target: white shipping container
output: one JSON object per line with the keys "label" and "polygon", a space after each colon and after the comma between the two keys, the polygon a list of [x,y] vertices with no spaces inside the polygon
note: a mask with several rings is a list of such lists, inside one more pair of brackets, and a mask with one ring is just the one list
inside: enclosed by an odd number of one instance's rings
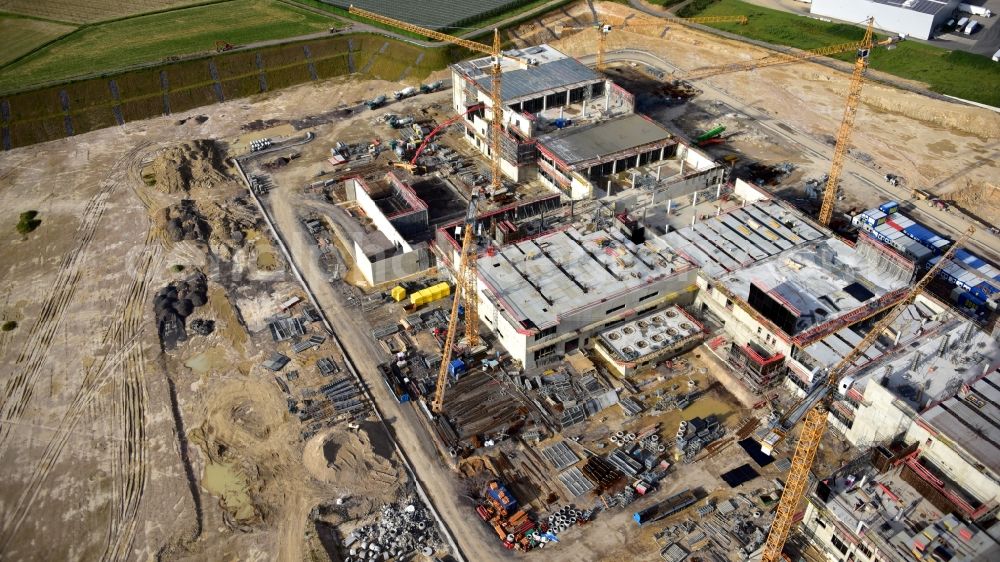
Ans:
{"label": "white shipping container", "polygon": [[979,25],[979,23],[975,21],[970,21],[964,30],[964,34],[968,35],[972,35],[977,29]]}
{"label": "white shipping container", "polygon": [[997,52],[993,54],[992,59],[992,60],[996,62],[1000,62],[1000,50],[997,51]]}
{"label": "white shipping container", "polygon": [[963,17],[958,21],[957,25],[957,29],[960,30],[964,29],[971,19],[967,17]]}

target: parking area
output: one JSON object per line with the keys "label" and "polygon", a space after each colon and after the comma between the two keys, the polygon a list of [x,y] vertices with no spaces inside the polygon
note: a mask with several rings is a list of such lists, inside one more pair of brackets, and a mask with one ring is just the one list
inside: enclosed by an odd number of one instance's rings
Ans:
{"label": "parking area", "polygon": [[[1000,4],[1000,0],[974,0],[968,4],[982,7],[992,12],[992,16],[987,18],[981,15],[976,15],[965,12],[958,13],[949,21],[953,24],[938,32],[933,39],[927,42],[933,45],[949,49],[956,49],[987,56],[992,56],[1000,47]],[[969,35],[964,34],[963,26],[958,26],[964,19],[977,22],[980,24],[974,32]]]}

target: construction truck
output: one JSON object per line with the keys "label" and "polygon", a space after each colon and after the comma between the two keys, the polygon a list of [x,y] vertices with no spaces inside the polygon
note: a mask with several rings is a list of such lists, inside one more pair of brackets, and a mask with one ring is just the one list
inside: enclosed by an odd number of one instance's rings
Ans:
{"label": "construction truck", "polygon": [[419,89],[420,89],[420,93],[431,93],[436,91],[442,88],[444,83],[443,81],[438,81],[428,84],[422,84]]}
{"label": "construction truck", "polygon": [[382,106],[387,102],[387,98],[384,94],[363,103],[368,107],[369,110],[373,110],[378,108]]}
{"label": "construction truck", "polygon": [[393,96],[396,100],[400,100],[414,96],[418,93],[417,88],[413,87],[408,87],[398,91],[394,92]]}

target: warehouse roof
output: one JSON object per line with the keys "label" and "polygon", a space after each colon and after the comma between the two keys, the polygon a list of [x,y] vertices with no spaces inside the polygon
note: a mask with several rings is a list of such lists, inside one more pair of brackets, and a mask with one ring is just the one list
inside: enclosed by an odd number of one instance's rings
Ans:
{"label": "warehouse roof", "polygon": [[621,117],[599,122],[565,129],[539,137],[538,142],[542,147],[570,166],[585,161],[672,139],[672,133],[661,125],[639,114],[630,114]]}
{"label": "warehouse roof", "polygon": [[[502,73],[501,91],[503,102],[508,103],[524,98],[534,97],[550,90],[565,88],[587,82],[603,81],[603,77],[582,63],[545,44],[518,50],[504,51],[508,56],[532,63],[526,68],[522,62],[509,58],[503,58],[501,62]],[[468,78],[475,81],[485,92],[492,86],[489,71],[491,63],[491,56],[452,64],[452,68]]]}
{"label": "warehouse roof", "polygon": [[666,241],[684,255],[702,267],[706,274],[714,278],[736,271],[789,249],[823,237],[822,233],[811,225],[797,212],[774,201],[764,200],[744,206],[669,233],[665,237]]}
{"label": "warehouse roof", "polygon": [[945,9],[950,9],[951,3],[943,0],[869,0],[875,3],[928,14],[935,14]]}
{"label": "warehouse roof", "polygon": [[925,412],[921,417],[935,429],[942,432],[952,441],[974,456],[978,461],[995,470],[1000,466],[1000,405],[1000,371],[994,371],[972,384],[968,390],[961,395],[948,399]]}
{"label": "warehouse roof", "polygon": [[786,328],[788,335],[795,335],[813,326],[839,318],[890,292],[905,288],[909,283],[909,278],[903,278],[893,270],[883,270],[872,263],[865,255],[838,239],[822,239],[769,257],[721,278],[719,282],[744,299],[750,299],[751,284],[789,311],[794,318],[794,325]]}

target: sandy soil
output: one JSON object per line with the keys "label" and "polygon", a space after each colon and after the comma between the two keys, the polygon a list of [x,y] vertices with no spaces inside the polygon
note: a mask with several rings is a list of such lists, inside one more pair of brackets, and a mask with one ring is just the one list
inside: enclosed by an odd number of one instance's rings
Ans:
{"label": "sandy soil", "polygon": [[[357,102],[373,90],[399,89],[398,85],[375,82],[357,84],[344,81],[304,85],[278,94],[136,123],[0,154],[0,223],[8,225],[0,236],[0,313],[20,326],[0,337],[0,454],[6,477],[0,487],[0,548],[6,560],[51,559],[299,559],[311,506],[337,492],[305,471],[296,420],[289,418],[281,392],[258,373],[256,363],[270,350],[249,337],[232,305],[240,295],[226,295],[239,268],[219,267],[201,243],[168,241],[157,227],[156,213],[182,196],[150,187],[143,169],[165,149],[190,140],[237,137],[243,125],[261,118],[299,118],[326,112],[333,104]],[[169,355],[160,352],[150,301],[158,289],[195,268],[210,271],[210,303],[193,314],[215,320],[219,329],[209,337],[196,337]],[[206,464],[213,462],[210,444],[226,443],[224,460],[237,467],[250,482],[258,517],[248,524],[234,520],[200,483]],[[286,294],[295,287],[283,276],[246,274],[247,299],[260,290]],[[19,212],[36,209],[42,225],[24,238],[13,230]],[[195,361],[202,373],[184,366],[185,362],[221,345],[225,357]],[[235,403],[252,399],[252,415],[239,423],[231,416]],[[194,185],[211,215],[210,187]],[[249,423],[270,429],[258,436],[244,426]],[[173,264],[185,264],[185,273],[172,272]]]}

